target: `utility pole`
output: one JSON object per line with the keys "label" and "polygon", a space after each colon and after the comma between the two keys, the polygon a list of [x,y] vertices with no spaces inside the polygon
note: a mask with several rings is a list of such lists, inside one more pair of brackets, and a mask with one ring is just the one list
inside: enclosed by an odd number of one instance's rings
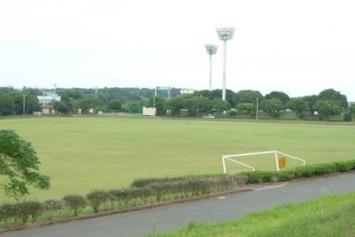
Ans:
{"label": "utility pole", "polygon": [[27,115],[26,114],[26,96],[24,92],[23,94],[23,116]]}
{"label": "utility pole", "polygon": [[223,50],[224,54],[223,59],[223,72],[222,91],[222,100],[226,101],[226,66],[227,48],[227,41],[233,38],[233,36],[235,28],[231,27],[227,27],[229,28],[216,28],[216,29],[219,39],[223,41],[223,45],[224,49]]}
{"label": "utility pole", "polygon": [[258,115],[259,111],[259,100],[257,96],[256,99],[256,120],[260,119],[259,118],[259,113]]}

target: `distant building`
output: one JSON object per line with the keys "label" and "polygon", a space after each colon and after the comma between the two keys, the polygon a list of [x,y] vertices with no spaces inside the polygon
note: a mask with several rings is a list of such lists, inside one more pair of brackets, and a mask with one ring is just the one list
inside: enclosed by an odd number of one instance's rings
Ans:
{"label": "distant building", "polygon": [[173,88],[169,87],[156,87],[155,90],[155,95],[156,97],[160,97],[167,100],[171,98],[171,89]]}
{"label": "distant building", "polygon": [[42,106],[51,105],[52,103],[56,101],[60,101],[61,99],[60,95],[59,97],[55,92],[46,92],[45,95],[41,96],[37,96],[39,103]]}
{"label": "distant building", "polygon": [[180,89],[180,94],[184,95],[185,94],[193,94],[194,92],[194,90],[192,89]]}
{"label": "distant building", "polygon": [[37,96],[40,106],[41,104],[42,111],[42,115],[52,115],[57,113],[53,107],[53,102],[60,101],[61,99],[60,95],[59,97],[55,92],[46,92],[45,95],[41,96]]}
{"label": "distant building", "polygon": [[156,114],[156,108],[152,107],[143,107],[143,111],[142,114],[146,116],[155,116]]}

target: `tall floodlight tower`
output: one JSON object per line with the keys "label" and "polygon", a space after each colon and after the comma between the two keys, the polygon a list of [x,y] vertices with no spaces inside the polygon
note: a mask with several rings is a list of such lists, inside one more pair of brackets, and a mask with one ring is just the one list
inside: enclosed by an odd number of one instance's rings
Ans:
{"label": "tall floodlight tower", "polygon": [[212,55],[216,54],[218,47],[217,45],[211,44],[205,44],[206,51],[209,56],[210,65],[210,69],[209,86],[209,90],[212,90]]}
{"label": "tall floodlight tower", "polygon": [[235,28],[233,27],[230,27],[226,28],[216,28],[216,29],[219,39],[223,41],[224,60],[223,61],[223,73],[222,92],[222,98],[225,102],[226,98],[226,61],[227,53],[226,51],[227,41],[233,38],[233,36]]}

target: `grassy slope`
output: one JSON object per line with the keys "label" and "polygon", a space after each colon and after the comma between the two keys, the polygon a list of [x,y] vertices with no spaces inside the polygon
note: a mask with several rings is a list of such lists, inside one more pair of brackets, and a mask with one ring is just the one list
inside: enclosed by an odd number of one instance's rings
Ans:
{"label": "grassy slope", "polygon": [[350,237],[355,236],[355,193],[344,195],[327,197],[317,200],[310,201],[300,204],[290,204],[258,213],[248,215],[240,220],[224,222],[216,224],[191,224],[179,231],[158,235],[151,235],[157,237],[228,237],[309,237]]}
{"label": "grassy slope", "polygon": [[[0,129],[14,129],[26,139],[32,142],[42,162],[41,170],[52,178],[52,187],[50,191],[40,191],[34,190],[31,198],[45,199],[51,197],[61,197],[65,194],[74,193],[84,193],[96,189],[106,189],[128,185],[134,179],[140,177],[156,177],[211,173],[221,172],[221,163],[220,158],[222,154],[269,150],[277,149],[306,159],[309,163],[326,162],[333,160],[353,159],[355,152],[355,126],[350,126],[314,124],[269,123],[214,121],[206,120],[187,120],[124,118],[60,118],[0,119]],[[260,159],[247,159],[259,169],[271,169],[275,167],[271,157]],[[6,201],[5,197],[0,197],[0,202]]]}

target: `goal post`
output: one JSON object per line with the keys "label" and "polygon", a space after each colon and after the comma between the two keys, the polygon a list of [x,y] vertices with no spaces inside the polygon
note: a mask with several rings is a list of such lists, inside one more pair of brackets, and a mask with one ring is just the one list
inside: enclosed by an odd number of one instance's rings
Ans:
{"label": "goal post", "polygon": [[[247,168],[251,169],[251,171],[255,171],[256,169],[255,167],[240,161],[236,158],[249,156],[266,155],[274,155],[276,168],[277,171],[280,171],[279,157],[285,157],[296,160],[302,163],[303,166],[307,165],[305,160],[288,154],[283,152],[277,151],[264,151],[262,152],[255,152],[249,153],[235,154],[223,155],[222,157],[223,173],[227,173],[226,159],[227,160]],[[285,165],[285,158],[281,164]],[[285,167],[280,167],[282,168],[284,168]]]}

